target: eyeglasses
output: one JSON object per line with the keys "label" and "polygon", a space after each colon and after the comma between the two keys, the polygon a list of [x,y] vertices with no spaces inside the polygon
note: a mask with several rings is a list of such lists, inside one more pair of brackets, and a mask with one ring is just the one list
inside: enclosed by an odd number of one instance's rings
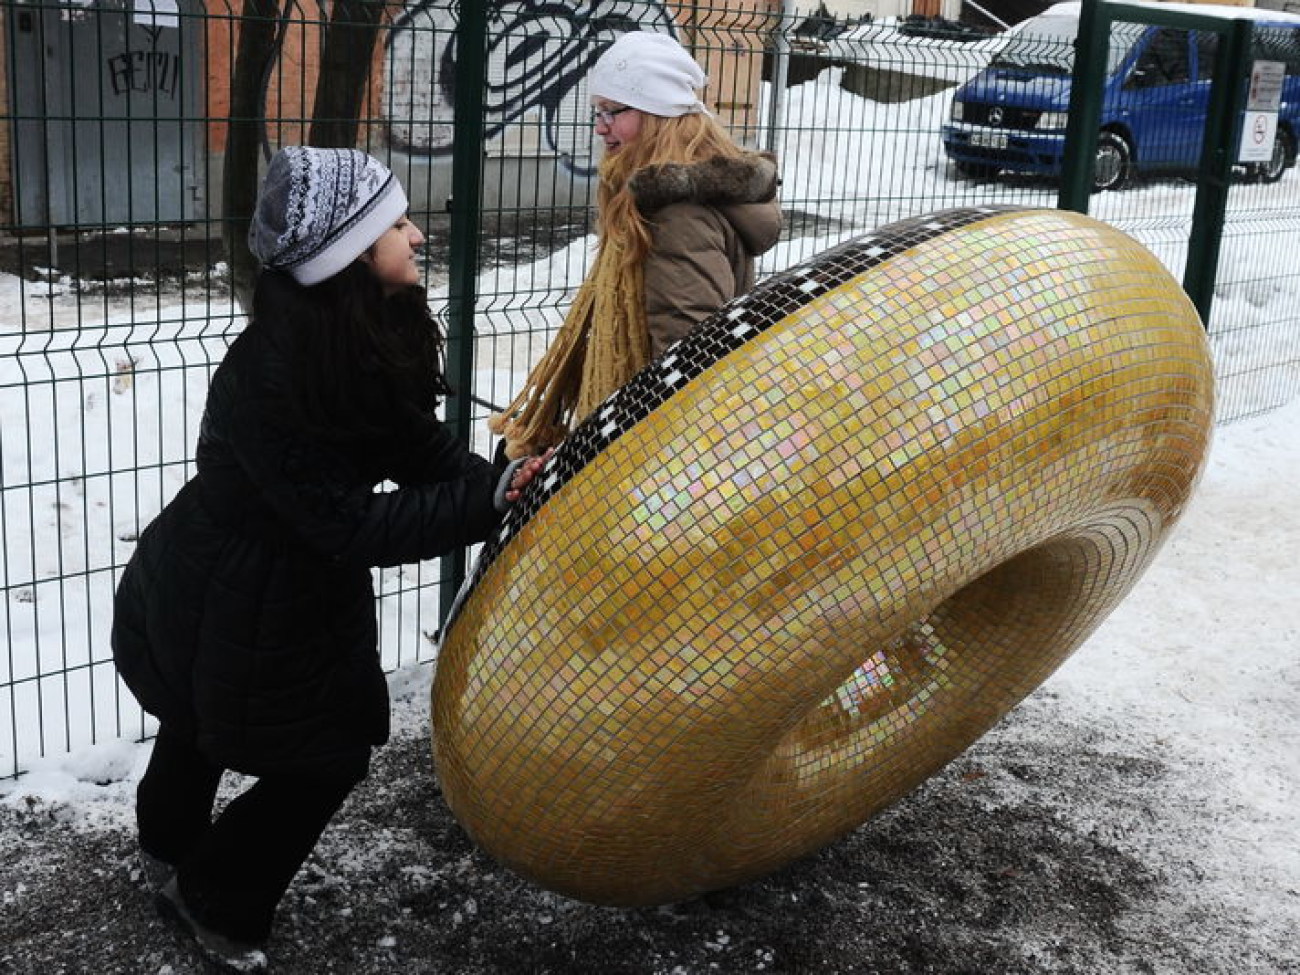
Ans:
{"label": "eyeglasses", "polygon": [[615,117],[627,111],[632,110],[633,106],[625,106],[615,109],[597,109],[592,111],[591,118],[592,125],[602,122],[607,126],[613,126]]}

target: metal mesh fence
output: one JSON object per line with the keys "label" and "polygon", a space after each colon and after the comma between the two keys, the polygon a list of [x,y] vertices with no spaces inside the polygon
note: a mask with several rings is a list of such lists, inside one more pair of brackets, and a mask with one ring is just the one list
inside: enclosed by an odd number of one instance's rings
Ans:
{"label": "metal mesh fence", "polygon": [[[453,200],[458,5],[440,0],[405,5],[361,0],[321,7],[293,3],[106,0],[78,5],[3,1],[0,21],[4,122],[0,136],[0,519],[5,536],[0,563],[0,775],[15,775],[38,757],[153,729],[115,678],[108,641],[113,587],[139,533],[188,477],[208,380],[244,317],[231,288],[231,263],[221,238],[232,220],[227,150],[240,131],[254,131],[263,161],[275,147],[343,131],[391,167],[407,187],[413,219],[427,231],[425,274],[433,306],[448,310],[451,264],[471,258],[475,267],[470,434],[475,449],[488,453],[487,413],[508,401],[557,328],[593,253],[591,204],[597,163],[584,75],[605,44],[626,29],[669,30],[691,48],[711,79],[706,98],[739,139],[779,156],[785,232],[758,270],[769,275],[878,225],[944,208],[989,203],[1055,207],[1059,188],[1052,173],[1011,173],[956,166],[943,147],[957,86],[970,82],[1007,46],[1007,37],[920,19],[838,22],[771,3],[685,5],[639,0],[498,0],[488,4],[482,150],[460,151],[482,169],[482,200]],[[1293,396],[1300,382],[1295,241],[1300,215],[1300,178],[1292,167],[1278,182],[1234,186],[1212,330],[1222,383],[1221,421],[1270,408]],[[1180,277],[1195,186],[1177,173],[1139,176],[1128,189],[1096,195],[1090,212],[1147,243]],[[378,572],[381,653],[387,668],[432,658],[445,572],[432,563]],[[241,44],[261,31],[272,40],[271,59],[259,70],[240,72]],[[453,240],[451,209],[477,214],[474,236]],[[367,29],[375,40],[369,61],[339,59]]]}
{"label": "metal mesh fence", "polygon": [[1293,168],[1280,183],[1233,186],[1229,195],[1229,220],[1222,239],[1214,305],[1208,329],[1215,357],[1220,399],[1218,413],[1221,419],[1238,419],[1266,412],[1292,400],[1300,383],[1300,307],[1295,300],[1300,291],[1300,183]]}

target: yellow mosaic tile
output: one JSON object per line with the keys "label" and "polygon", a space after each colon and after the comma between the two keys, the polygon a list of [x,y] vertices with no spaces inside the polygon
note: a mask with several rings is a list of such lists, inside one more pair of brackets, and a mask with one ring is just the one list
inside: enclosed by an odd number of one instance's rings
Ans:
{"label": "yellow mosaic tile", "polygon": [[596,903],[641,904],[669,901],[752,879],[835,840],[919,784],[970,744],[1060,665],[1128,592],[1185,506],[1207,451],[1213,412],[1212,370],[1200,321],[1180,288],[1154,257],[1125,235],[1085,216],[1055,210],[989,209],[947,211],[883,228],[771,279],[712,318],[616,394],[568,439],[483,553],[446,626],[433,693],[434,756],[444,796],[466,829],[493,856],[546,887]]}

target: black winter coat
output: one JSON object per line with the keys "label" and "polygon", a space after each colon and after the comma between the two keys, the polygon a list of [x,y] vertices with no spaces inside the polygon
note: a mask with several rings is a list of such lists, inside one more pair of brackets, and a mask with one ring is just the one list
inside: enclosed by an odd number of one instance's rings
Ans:
{"label": "black winter coat", "polygon": [[[386,683],[379,661],[371,569],[431,558],[485,539],[500,522],[491,498],[501,470],[471,452],[431,414],[409,407],[396,411],[391,432],[360,442],[332,443],[307,435],[287,402],[289,325],[274,319],[253,323],[235,340],[212,380],[196,454],[197,474],[144,532],[117,590],[112,641],[118,671],[143,707],[173,729],[193,735],[204,754],[221,766],[256,775],[276,772],[361,776],[367,768],[370,747],[388,739],[389,710]],[[382,376],[373,376],[375,398],[389,395]],[[386,479],[399,487],[386,493],[374,489]]]}

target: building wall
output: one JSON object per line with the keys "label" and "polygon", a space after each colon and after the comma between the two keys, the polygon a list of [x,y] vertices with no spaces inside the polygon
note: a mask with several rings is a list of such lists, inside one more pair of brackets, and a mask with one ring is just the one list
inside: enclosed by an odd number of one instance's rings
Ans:
{"label": "building wall", "polygon": [[[579,33],[585,7],[576,0],[518,0],[502,7],[494,22],[516,46],[490,38],[486,122],[488,137],[486,194],[498,206],[585,204],[590,194],[595,159],[584,75],[596,46],[588,43],[577,54],[563,42],[567,35],[612,41],[614,27],[605,37]],[[393,2],[388,11],[396,28],[375,53],[365,115],[378,121],[361,134],[362,147],[388,158],[411,188],[413,206],[441,211],[450,191],[450,163],[454,129],[451,81],[443,76],[455,24],[442,6],[415,8]],[[742,143],[757,139],[763,43],[781,8],[781,0],[732,0],[704,5],[686,0],[606,0],[602,10],[611,24],[639,18],[642,29],[673,31],[696,55],[711,78],[705,97]],[[188,23],[194,41],[186,55],[201,59],[201,110],[208,121],[200,123],[202,198],[208,216],[220,215],[221,165],[226,145],[231,76],[237,51],[240,0],[182,0],[182,10],[205,10],[201,24]],[[305,141],[318,72],[322,24],[310,22],[291,25],[266,97],[267,139],[274,146]],[[841,17],[900,15],[931,4],[945,16],[956,17],[955,0],[829,0],[827,7]],[[12,164],[7,126],[0,129],[0,212],[12,224]],[[520,67],[518,38],[549,37]],[[520,178],[521,167],[533,170],[531,178]],[[0,87],[8,77],[0,70]]]}
{"label": "building wall", "polygon": [[[294,24],[285,38],[279,61],[267,95],[266,116],[278,120],[269,136],[275,144],[298,144],[306,139],[312,103],[319,74],[321,41],[324,25],[320,20]],[[227,126],[223,120],[230,115],[230,84],[237,51],[239,22],[236,17],[212,16],[206,22],[205,34],[207,91],[208,145],[213,154],[224,152]],[[376,51],[362,116],[373,117],[383,87],[384,65],[381,52]],[[207,0],[210,15],[226,9],[228,4],[239,0]],[[402,9],[397,3],[389,7],[389,16]]]}

